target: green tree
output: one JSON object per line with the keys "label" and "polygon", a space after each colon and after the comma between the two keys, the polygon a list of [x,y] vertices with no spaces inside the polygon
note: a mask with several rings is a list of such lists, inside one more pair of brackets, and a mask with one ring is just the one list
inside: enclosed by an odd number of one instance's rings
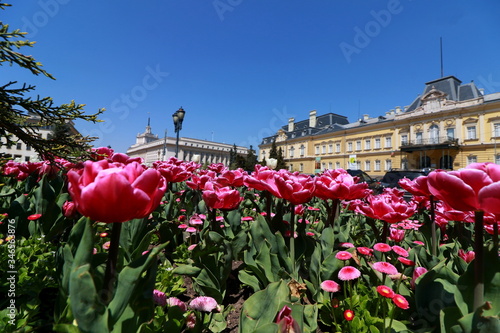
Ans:
{"label": "green tree", "polygon": [[248,171],[253,171],[256,164],[258,164],[258,160],[252,145],[251,145],[248,151],[246,159],[245,167],[244,169]]}
{"label": "green tree", "polygon": [[277,160],[277,163],[276,170],[284,169],[288,168],[284,160],[283,152],[281,147],[278,148],[276,144],[275,140],[274,140],[271,146],[271,148],[269,154],[269,158],[273,158]]}
{"label": "green tree", "polygon": [[[84,104],[77,104],[73,101],[66,104],[55,105],[51,97],[39,97],[33,98],[25,96],[33,93],[36,87],[25,83],[19,85],[17,81],[10,81],[0,86],[0,133],[1,145],[9,146],[13,145],[19,140],[30,146],[42,157],[50,160],[56,157],[62,157],[73,160],[72,156],[87,158],[90,144],[95,138],[72,133],[68,129],[74,120],[78,119],[87,121],[98,122],[97,116],[105,110],[100,108],[95,114],[89,115],[85,114],[83,110]],[[15,51],[24,48],[33,46],[35,42],[25,39],[26,32],[22,32],[18,29],[9,31],[9,26],[0,20],[0,66],[7,64],[11,66],[16,65],[29,71],[34,75],[43,75],[50,79],[55,78],[43,69],[41,63],[36,61],[33,56],[23,54]],[[50,139],[40,137],[37,130],[41,127],[54,129],[54,134]],[[0,9],[5,10],[10,4],[0,3]]]}

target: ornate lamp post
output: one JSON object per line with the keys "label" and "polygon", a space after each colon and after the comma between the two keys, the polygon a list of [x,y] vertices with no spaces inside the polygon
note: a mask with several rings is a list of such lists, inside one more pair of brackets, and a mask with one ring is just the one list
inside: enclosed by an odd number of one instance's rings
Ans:
{"label": "ornate lamp post", "polygon": [[182,129],[182,125],[185,114],[185,110],[181,107],[172,115],[176,134],[176,145],[175,156],[177,159],[178,155],[179,135],[180,130]]}

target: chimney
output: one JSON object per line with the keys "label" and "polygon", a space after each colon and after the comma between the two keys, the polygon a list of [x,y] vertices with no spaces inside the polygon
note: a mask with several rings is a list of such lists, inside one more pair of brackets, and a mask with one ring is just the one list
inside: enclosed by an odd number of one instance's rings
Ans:
{"label": "chimney", "polygon": [[363,114],[363,120],[365,120],[365,121],[369,119],[369,115],[367,114]]}
{"label": "chimney", "polygon": [[396,114],[399,114],[403,111],[402,110],[400,106],[396,106],[395,108],[396,110]]}
{"label": "chimney", "polygon": [[294,120],[296,120],[292,117],[293,118],[289,118],[288,123],[288,132],[290,132],[294,131]]}
{"label": "chimney", "polygon": [[317,119],[316,114],[316,110],[312,110],[311,112],[310,110],[309,117],[309,127],[316,127],[316,121]]}

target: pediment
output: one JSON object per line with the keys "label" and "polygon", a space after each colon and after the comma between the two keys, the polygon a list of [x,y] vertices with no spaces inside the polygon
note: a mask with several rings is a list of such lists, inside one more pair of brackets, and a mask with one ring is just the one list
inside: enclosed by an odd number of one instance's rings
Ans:
{"label": "pediment", "polygon": [[441,99],[446,99],[447,95],[447,94],[439,90],[438,90],[433,86],[431,90],[424,95],[421,99],[421,101],[425,101],[438,99],[443,100]]}

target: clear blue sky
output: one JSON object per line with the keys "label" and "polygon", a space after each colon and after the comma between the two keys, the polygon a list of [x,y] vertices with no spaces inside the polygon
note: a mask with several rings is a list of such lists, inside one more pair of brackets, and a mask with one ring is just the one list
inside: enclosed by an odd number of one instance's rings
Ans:
{"label": "clear blue sky", "polygon": [[77,128],[85,135],[99,136],[98,146],[111,145],[116,151],[123,152],[135,141],[136,133],[143,132],[150,116],[153,133],[162,137],[166,128],[169,136],[174,136],[172,114],[181,106],[187,111],[180,136],[211,140],[257,148],[262,138],[273,134],[293,116],[297,120],[306,119],[310,110],[316,109],[319,114],[332,112],[347,116],[351,122],[363,114],[378,116],[395,107],[408,105],[423,91],[424,83],[440,77],[440,57],[439,38],[443,38],[444,75],[454,75],[465,83],[473,80],[488,93],[500,91],[500,2],[496,0],[475,1],[465,0],[391,0],[387,1],[301,0],[181,0],[119,1],[27,0],[13,1],[13,6],[0,13],[1,20],[30,33],[27,38],[38,42],[33,48],[22,52],[34,55],[57,80],[33,76],[27,71],[3,66],[0,84],[13,80],[35,84],[40,96],[52,96],[59,105],[73,100],[86,105],[86,113],[94,113],[99,107],[108,109],[101,117],[106,122],[96,125],[79,121]]}

